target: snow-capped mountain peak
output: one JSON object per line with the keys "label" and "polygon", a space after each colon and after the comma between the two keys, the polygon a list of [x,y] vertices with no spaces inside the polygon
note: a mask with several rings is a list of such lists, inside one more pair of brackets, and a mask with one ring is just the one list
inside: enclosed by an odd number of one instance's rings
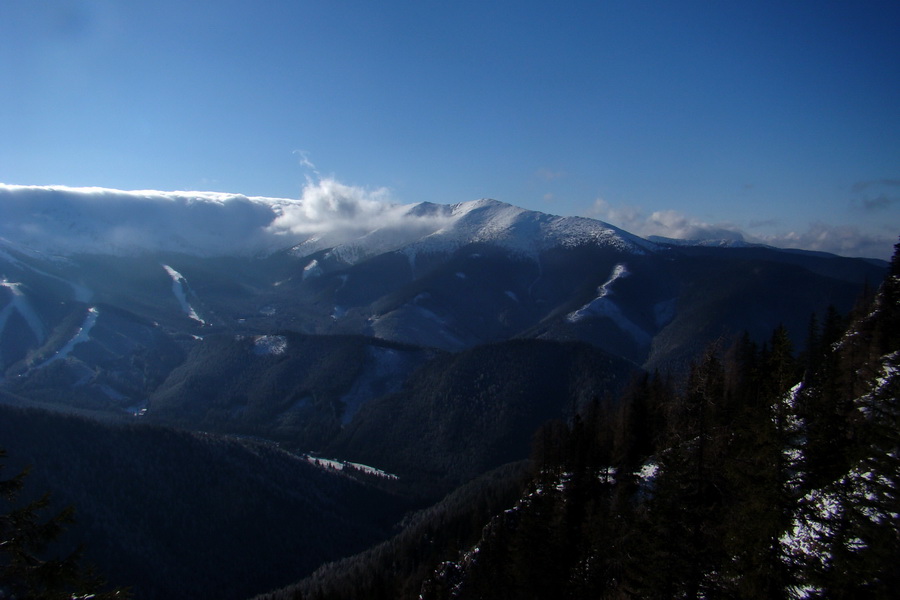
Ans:
{"label": "snow-capped mountain peak", "polygon": [[493,243],[526,255],[532,255],[549,248],[560,246],[572,247],[588,243],[596,243],[609,246],[626,252],[639,253],[652,249],[655,245],[603,222],[581,217],[562,217],[525,209],[492,199],[482,199],[445,207],[448,223],[419,242],[425,248],[442,245],[451,247],[473,242]]}
{"label": "snow-capped mountain peak", "polygon": [[288,247],[301,257],[330,247],[345,262],[355,262],[368,256],[412,246],[411,252],[450,250],[469,243],[492,243],[528,256],[551,247],[596,243],[638,253],[655,245],[602,222],[579,217],[561,217],[528,210],[496,200],[484,199],[443,206],[426,202],[408,205],[389,204],[373,198],[322,198],[306,192],[301,199],[268,198],[208,192],[119,191],[107,189],[0,185],[0,236],[12,244],[51,254],[65,255],[84,254],[133,255],[161,252],[175,252],[197,256],[241,256],[266,254]]}
{"label": "snow-capped mountain peak", "polygon": [[401,219],[366,232],[342,242],[335,233],[307,239],[293,248],[293,253],[302,256],[331,247],[331,255],[349,263],[357,262],[365,257],[386,252],[402,250],[412,259],[421,252],[451,252],[469,243],[486,243],[496,245],[523,256],[534,257],[542,251],[555,247],[572,247],[588,244],[598,244],[629,253],[640,253],[655,249],[656,245],[603,222],[583,217],[563,217],[530,210],[492,199],[480,199],[451,205],[441,205],[425,202],[407,207]]}

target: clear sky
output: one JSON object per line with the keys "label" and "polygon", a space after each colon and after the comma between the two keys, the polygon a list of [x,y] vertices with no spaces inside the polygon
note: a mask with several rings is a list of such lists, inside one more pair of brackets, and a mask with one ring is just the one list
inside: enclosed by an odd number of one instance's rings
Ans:
{"label": "clear sky", "polygon": [[188,0],[0,0],[0,183],[233,192],[249,195],[299,198],[308,182],[327,177],[403,204],[421,201],[452,203],[488,197],[552,214],[594,216],[642,235],[692,236],[740,232],[750,240],[887,259],[900,230],[900,2],[758,1],[562,1]]}

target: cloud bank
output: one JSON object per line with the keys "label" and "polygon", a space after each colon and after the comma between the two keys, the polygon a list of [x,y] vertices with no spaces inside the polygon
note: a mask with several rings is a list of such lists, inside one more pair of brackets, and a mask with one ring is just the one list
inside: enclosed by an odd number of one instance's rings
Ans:
{"label": "cloud bank", "polygon": [[293,246],[314,237],[327,237],[329,242],[341,243],[376,229],[421,227],[420,220],[408,215],[409,207],[392,204],[385,188],[371,190],[343,184],[332,178],[307,181],[299,199],[268,198],[210,192],[121,191],[102,188],[74,188],[59,186],[20,186],[0,184],[0,238],[48,253],[103,253],[132,254],[157,251],[180,252],[205,256],[258,254]]}
{"label": "cloud bank", "polygon": [[735,225],[728,223],[712,224],[697,220],[675,210],[657,211],[647,214],[639,208],[627,206],[613,206],[602,199],[597,199],[590,211],[591,216],[604,220],[642,237],[658,236],[676,239],[693,240],[711,240],[744,241],[744,235]]}
{"label": "cloud bank", "polygon": [[[751,232],[730,222],[708,223],[674,210],[656,211],[648,214],[639,208],[628,206],[614,206],[602,199],[597,199],[590,212],[591,216],[608,222],[642,237],[657,236],[682,240],[715,240],[764,244],[776,247],[827,252],[845,256],[882,258],[886,260],[891,256],[896,238],[862,231],[857,227],[846,225],[832,225],[821,222],[811,223],[805,231],[778,231],[769,233]],[[749,228],[773,228],[776,224],[771,221],[759,221],[750,224]]]}

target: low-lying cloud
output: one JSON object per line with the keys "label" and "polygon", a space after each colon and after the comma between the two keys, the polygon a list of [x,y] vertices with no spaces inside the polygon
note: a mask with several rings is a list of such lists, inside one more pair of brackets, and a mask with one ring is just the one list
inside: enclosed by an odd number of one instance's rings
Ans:
{"label": "low-lying cloud", "polygon": [[866,233],[854,226],[837,226],[815,221],[803,232],[793,231],[757,236],[758,241],[777,247],[802,249],[828,252],[845,256],[881,258],[886,260],[890,258],[896,238],[881,235]]}
{"label": "low-lying cloud", "polygon": [[643,237],[657,236],[675,239],[692,240],[705,240],[710,239],[734,241],[744,241],[744,235],[737,227],[729,223],[710,224],[693,218],[674,210],[657,211],[647,214],[641,209],[629,206],[613,206],[602,199],[597,199],[590,212],[591,216],[609,222],[630,232]]}
{"label": "low-lying cloud", "polygon": [[743,241],[779,247],[827,252],[846,256],[869,257],[886,259],[890,257],[896,239],[889,236],[864,232],[857,227],[848,225],[832,225],[821,222],[811,223],[805,231],[770,231],[777,224],[771,220],[751,222],[750,229],[765,228],[770,232],[747,231],[735,224],[727,222],[711,224],[673,210],[657,211],[648,214],[639,208],[628,206],[614,206],[602,199],[597,199],[591,210],[591,216],[608,222],[643,237],[655,236],[683,240],[706,240]]}
{"label": "low-lying cloud", "polygon": [[340,243],[380,228],[420,229],[423,219],[409,215],[409,207],[392,203],[386,188],[368,189],[343,184],[332,178],[308,180],[298,199],[251,197],[238,194],[206,192],[121,191],[102,188],[72,188],[60,186],[20,186],[0,184],[0,238],[50,253],[138,253],[150,251],[171,251],[210,256],[255,254],[292,246],[314,237],[327,237],[330,242]]}
{"label": "low-lying cloud", "polygon": [[234,194],[203,192],[122,191],[100,188],[79,188],[0,185],[0,237],[37,249],[53,253],[89,253],[108,252],[131,253],[149,250],[178,251],[205,254],[232,254],[235,247],[262,249],[266,244],[264,229],[275,217],[276,203]]}

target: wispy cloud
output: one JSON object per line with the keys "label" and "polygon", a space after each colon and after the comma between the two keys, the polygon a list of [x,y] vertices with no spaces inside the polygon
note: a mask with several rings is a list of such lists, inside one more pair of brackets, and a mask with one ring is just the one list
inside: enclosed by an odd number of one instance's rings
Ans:
{"label": "wispy cloud", "polygon": [[316,177],[320,177],[319,171],[316,166],[309,157],[309,152],[302,150],[294,150],[293,154],[298,157],[298,163],[302,166],[310,170]]}
{"label": "wispy cloud", "polygon": [[541,179],[547,181],[551,181],[562,178],[566,176],[565,172],[561,170],[555,170],[548,168],[543,167],[538,169],[535,173],[536,176]]}
{"label": "wispy cloud", "polygon": [[855,196],[851,201],[853,207],[868,212],[882,211],[889,208],[893,205],[900,204],[900,179],[885,178],[874,180],[860,181],[853,184],[851,190]]}
{"label": "wispy cloud", "polygon": [[882,188],[886,187],[891,188],[900,188],[900,179],[884,178],[885,179],[869,180],[856,182],[851,186],[851,190],[856,193],[863,192],[871,188]]}
{"label": "wispy cloud", "polygon": [[881,194],[873,198],[865,198],[860,201],[863,209],[867,211],[883,210],[891,206],[891,205],[900,203],[900,195],[890,197],[885,194]]}

